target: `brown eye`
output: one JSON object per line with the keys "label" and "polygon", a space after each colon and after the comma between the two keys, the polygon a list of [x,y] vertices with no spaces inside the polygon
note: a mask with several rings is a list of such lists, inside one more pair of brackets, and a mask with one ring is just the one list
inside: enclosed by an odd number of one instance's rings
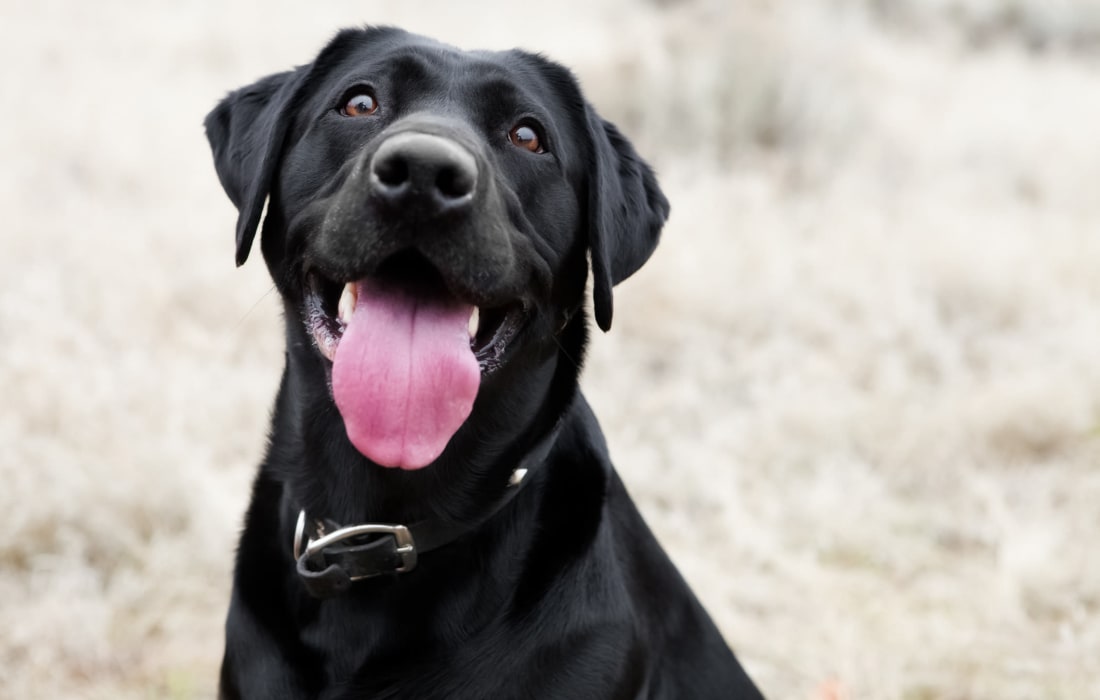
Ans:
{"label": "brown eye", "polygon": [[545,153],[537,133],[532,127],[525,124],[521,124],[512,128],[509,134],[509,138],[512,144],[516,146],[527,150],[534,153]]}
{"label": "brown eye", "polygon": [[374,97],[368,93],[364,92],[351,96],[341,110],[341,114],[345,116],[354,117],[367,116],[373,114],[378,109],[378,104]]}

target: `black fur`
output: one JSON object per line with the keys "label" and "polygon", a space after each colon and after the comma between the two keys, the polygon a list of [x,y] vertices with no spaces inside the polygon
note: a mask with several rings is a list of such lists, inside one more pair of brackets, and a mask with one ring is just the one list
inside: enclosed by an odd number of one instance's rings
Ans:
{"label": "black fur", "polygon": [[[257,477],[238,552],[221,679],[222,698],[755,698],[759,696],[717,630],[651,534],[613,470],[599,426],[576,385],[587,336],[583,298],[591,254],[596,320],[605,331],[612,325],[612,287],[636,271],[653,252],[669,208],[652,172],[617,129],[594,113],[567,70],[539,56],[518,52],[464,52],[390,27],[343,31],[308,65],[273,75],[227,96],[205,120],[218,176],[240,214],[235,242],[238,265],[247,258],[266,200],[261,249],[286,308],[286,365],[274,410],[268,450]],[[484,308],[524,308],[522,329],[496,364],[484,371],[473,411],[435,463],[417,472],[383,468],[371,463],[350,444],[330,391],[331,364],[318,351],[303,319],[307,271],[339,284],[375,274],[437,277],[448,293]],[[422,555],[414,571],[361,581],[340,597],[316,601],[297,578],[290,544],[299,509],[343,523],[475,520],[498,499],[513,467],[557,424],[561,427],[547,460],[532,470],[525,488],[485,525],[447,546]],[[387,138],[412,132],[442,136],[473,154],[480,174],[471,206],[457,213],[415,219],[411,210],[387,209],[367,193],[372,156]],[[338,110],[355,86],[366,86],[377,96],[378,112],[368,117],[344,117]],[[533,154],[510,143],[508,130],[523,119],[536,126],[547,153]]]}

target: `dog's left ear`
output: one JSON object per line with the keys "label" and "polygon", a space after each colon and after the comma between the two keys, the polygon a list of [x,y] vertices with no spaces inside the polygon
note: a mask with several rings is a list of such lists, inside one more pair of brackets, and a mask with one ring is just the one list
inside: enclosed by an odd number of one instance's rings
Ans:
{"label": "dog's left ear", "polygon": [[232,92],[220,102],[204,121],[205,130],[213,152],[216,172],[225,191],[239,212],[236,230],[236,263],[239,267],[247,259],[278,164],[291,113],[290,105],[299,82],[299,69],[268,76],[251,85]]}
{"label": "dog's left ear", "polygon": [[648,259],[656,247],[663,226],[669,215],[670,205],[657,183],[651,167],[639,157],[630,143],[613,124],[602,119],[589,104],[586,108],[589,137],[592,146],[588,176],[588,234],[594,282],[593,294],[595,315],[598,326],[605,332],[610,329],[613,309],[612,288],[638,270]]}

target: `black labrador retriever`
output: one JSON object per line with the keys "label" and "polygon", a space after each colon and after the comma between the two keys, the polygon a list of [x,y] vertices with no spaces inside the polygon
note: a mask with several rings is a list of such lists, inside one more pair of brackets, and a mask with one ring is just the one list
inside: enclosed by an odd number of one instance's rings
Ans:
{"label": "black labrador retriever", "polygon": [[612,286],[638,270],[654,249],[670,208],[651,171],[616,128],[596,115],[567,69],[529,52],[467,52],[389,27],[340,32],[312,62],[230,93],[205,120],[219,180],[239,212],[235,260],[245,262],[266,204],[260,247],[285,306],[286,364],[273,414],[269,445],[257,478],[238,551],[220,687],[222,698],[408,698],[413,699],[756,698],[760,696],[709,618],[648,529],[613,468],[598,424],[577,385],[587,335],[584,297],[591,256],[595,321],[606,332],[612,320]]}

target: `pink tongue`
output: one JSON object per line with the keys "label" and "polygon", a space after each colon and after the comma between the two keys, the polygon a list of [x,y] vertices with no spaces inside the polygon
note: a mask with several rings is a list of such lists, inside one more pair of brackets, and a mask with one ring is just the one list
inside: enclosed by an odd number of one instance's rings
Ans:
{"label": "pink tongue", "polygon": [[470,413],[480,382],[479,366],[469,344],[468,323],[473,307],[456,301],[419,297],[400,289],[369,280],[358,283],[358,303],[336,350],[332,375],[334,397],[351,443],[368,458],[382,466],[420,469],[435,460]]}

